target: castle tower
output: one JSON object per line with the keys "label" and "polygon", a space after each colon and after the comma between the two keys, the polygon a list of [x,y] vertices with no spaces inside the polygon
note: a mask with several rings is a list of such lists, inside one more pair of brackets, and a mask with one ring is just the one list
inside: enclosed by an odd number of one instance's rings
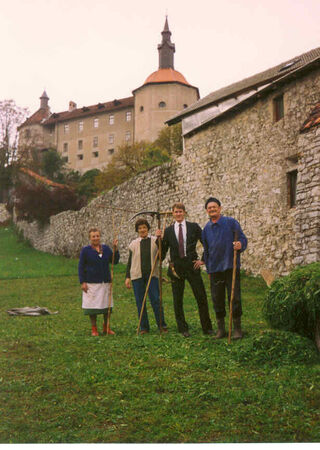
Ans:
{"label": "castle tower", "polygon": [[187,107],[196,102],[199,98],[199,92],[197,88],[189,84],[183,75],[174,69],[174,61],[175,45],[171,41],[171,31],[169,30],[168,19],[166,16],[164,28],[162,32],[162,42],[158,45],[159,59],[159,69],[148,76],[143,85],[133,91],[135,107],[135,141],[145,140],[150,141],[154,141],[158,136],[159,131],[165,127],[165,121]]}
{"label": "castle tower", "polygon": [[48,109],[49,106],[48,105],[49,98],[46,92],[47,91],[44,91],[41,96],[40,99],[40,109]]}
{"label": "castle tower", "polygon": [[166,18],[164,29],[161,34],[162,34],[162,43],[158,45],[159,59],[159,69],[167,68],[171,68],[174,69],[174,58],[175,46],[171,41],[171,33],[169,29],[167,17]]}

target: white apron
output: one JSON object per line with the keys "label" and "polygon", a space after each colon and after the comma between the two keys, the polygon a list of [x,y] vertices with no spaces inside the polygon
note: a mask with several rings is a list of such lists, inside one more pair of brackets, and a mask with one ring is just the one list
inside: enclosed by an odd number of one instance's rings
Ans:
{"label": "white apron", "polygon": [[113,307],[113,294],[110,300],[111,283],[87,283],[88,290],[86,294],[83,290],[82,299],[82,309],[104,309],[109,307]]}

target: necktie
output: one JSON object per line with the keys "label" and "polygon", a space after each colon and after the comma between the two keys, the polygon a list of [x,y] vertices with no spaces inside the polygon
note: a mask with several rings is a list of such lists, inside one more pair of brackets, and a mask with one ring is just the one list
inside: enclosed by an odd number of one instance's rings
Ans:
{"label": "necktie", "polygon": [[182,224],[179,224],[179,231],[178,235],[179,247],[179,254],[180,258],[183,258],[185,256],[184,251],[184,244],[182,228]]}

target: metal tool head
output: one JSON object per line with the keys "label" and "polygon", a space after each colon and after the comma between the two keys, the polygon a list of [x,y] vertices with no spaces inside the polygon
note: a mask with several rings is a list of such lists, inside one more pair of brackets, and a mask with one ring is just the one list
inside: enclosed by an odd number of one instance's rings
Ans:
{"label": "metal tool head", "polygon": [[160,217],[160,212],[154,211],[143,211],[136,213],[130,220],[130,221],[134,220],[137,216],[142,215],[151,215],[152,217],[156,217],[159,221]]}

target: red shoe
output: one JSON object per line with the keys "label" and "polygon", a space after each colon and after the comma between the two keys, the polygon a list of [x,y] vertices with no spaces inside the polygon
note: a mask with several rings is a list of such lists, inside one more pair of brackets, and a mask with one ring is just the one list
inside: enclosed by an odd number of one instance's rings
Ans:
{"label": "red shoe", "polygon": [[105,323],[103,326],[103,334],[106,335],[106,334],[111,335],[115,335],[115,332],[114,331],[110,329],[110,326],[109,329]]}
{"label": "red shoe", "polygon": [[99,334],[97,330],[97,327],[96,326],[92,326],[92,329],[91,336],[99,336]]}

